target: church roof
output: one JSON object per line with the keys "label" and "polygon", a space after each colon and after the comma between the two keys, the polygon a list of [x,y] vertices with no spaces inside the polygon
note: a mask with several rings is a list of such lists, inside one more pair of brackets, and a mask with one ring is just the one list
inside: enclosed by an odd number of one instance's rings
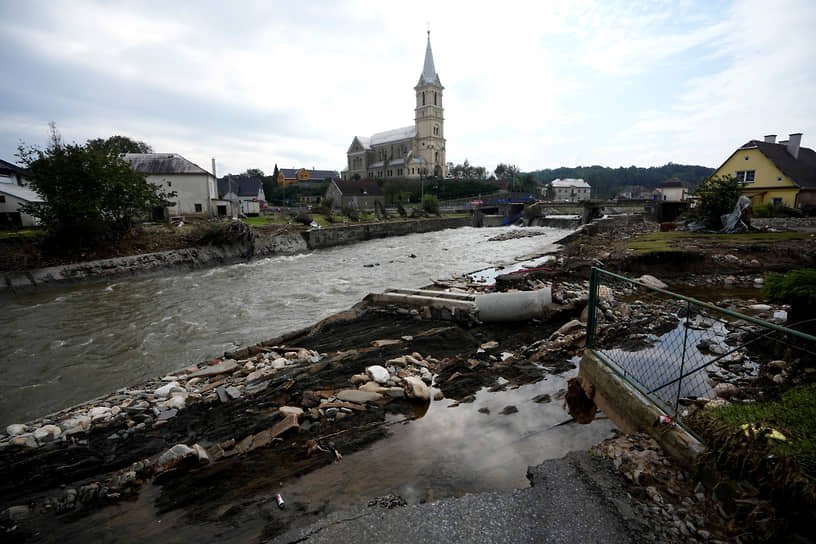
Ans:
{"label": "church roof", "polygon": [[416,126],[409,126],[373,134],[370,139],[370,145],[374,146],[397,141],[414,138],[416,135]]}
{"label": "church roof", "polygon": [[429,31],[424,62],[423,70],[420,78],[419,85],[426,84],[434,84],[441,85],[435,69],[431,47],[430,40],[430,33]]}

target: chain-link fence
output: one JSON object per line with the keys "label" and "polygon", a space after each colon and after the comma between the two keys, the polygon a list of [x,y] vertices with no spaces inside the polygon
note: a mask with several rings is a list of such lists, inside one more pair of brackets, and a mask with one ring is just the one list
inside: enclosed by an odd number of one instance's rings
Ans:
{"label": "chain-link fence", "polygon": [[[806,449],[816,452],[815,433],[808,433],[816,419],[816,338],[807,334],[686,297],[593,267],[590,284],[587,347],[666,412],[673,419],[680,424],[695,406],[729,404],[721,414],[721,419],[742,426],[749,425],[748,432],[769,427],[782,430],[787,442],[802,441]],[[782,321],[784,313],[777,309],[774,320]],[[772,307],[754,307],[758,311],[773,312]]]}

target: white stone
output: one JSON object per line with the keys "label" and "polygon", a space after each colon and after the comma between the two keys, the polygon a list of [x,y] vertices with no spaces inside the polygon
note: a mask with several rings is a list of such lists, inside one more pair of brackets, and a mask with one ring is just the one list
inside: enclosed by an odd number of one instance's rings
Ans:
{"label": "white stone", "polygon": [[62,422],[62,425],[65,430],[63,434],[73,434],[87,430],[91,423],[91,418],[86,415],[78,415]]}
{"label": "white stone", "polygon": [[41,442],[46,441],[52,440],[58,437],[62,432],[58,426],[54,425],[45,425],[35,430],[33,434],[34,438]]}
{"label": "white stone", "polygon": [[649,287],[661,289],[664,289],[668,287],[665,283],[651,275],[643,275],[636,280]]}
{"label": "white stone", "polygon": [[173,381],[158,388],[153,392],[156,396],[164,398],[170,396],[171,393],[175,391],[186,391],[180,387],[179,382]]}
{"label": "white stone", "polygon": [[367,402],[380,400],[383,396],[380,394],[371,392],[361,391],[354,389],[346,389],[338,392],[336,396],[339,400],[356,403],[357,404],[363,404]]}
{"label": "white stone", "polygon": [[418,377],[410,376],[404,378],[406,395],[408,398],[412,398],[424,401],[430,401],[430,390],[426,384]]}
{"label": "white stone", "polygon": [[753,311],[756,312],[760,312],[769,311],[772,309],[770,305],[764,304],[755,304],[748,306],[748,309]]}
{"label": "white stone", "polygon": [[6,427],[6,433],[11,436],[16,436],[22,434],[26,431],[26,425],[22,424],[11,424]]}
{"label": "white stone", "polygon": [[186,403],[186,398],[183,396],[173,396],[166,402],[161,404],[165,407],[171,409],[179,409],[184,407]]}
{"label": "white stone", "polygon": [[289,406],[283,406],[279,408],[279,412],[285,416],[290,415],[294,415],[298,416],[303,413],[303,409],[299,407]]}
{"label": "white stone", "polygon": [[88,414],[90,417],[92,422],[95,422],[106,419],[111,417],[111,409],[106,407],[94,407],[90,409]]}
{"label": "white stone", "polygon": [[195,450],[184,444],[176,444],[171,448],[164,452],[156,461],[156,467],[160,470],[164,468],[167,468],[177,463],[188,456],[195,454]]}
{"label": "white stone", "polygon": [[374,365],[366,368],[366,372],[370,378],[378,383],[383,384],[387,382],[390,378],[390,374],[387,369],[379,365]]}
{"label": "white stone", "polygon": [[272,368],[277,370],[281,369],[285,367],[287,363],[287,359],[282,357],[280,357],[269,362]]}
{"label": "white stone", "polygon": [[560,327],[553,335],[566,335],[571,333],[577,330],[585,328],[585,324],[575,318]]}
{"label": "white stone", "polygon": [[211,459],[205,448],[203,448],[199,443],[195,443],[192,448],[194,452],[197,456],[200,464],[207,464],[211,462]]}

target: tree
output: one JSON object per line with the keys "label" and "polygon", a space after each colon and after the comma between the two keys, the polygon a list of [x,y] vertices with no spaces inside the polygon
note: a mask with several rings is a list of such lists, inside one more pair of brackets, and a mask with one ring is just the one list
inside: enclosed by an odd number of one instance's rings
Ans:
{"label": "tree", "polygon": [[496,167],[494,172],[497,179],[511,182],[511,186],[518,175],[520,171],[518,166],[509,164],[499,163]]}
{"label": "tree", "polygon": [[695,216],[709,228],[717,230],[723,228],[721,216],[732,212],[742,192],[742,183],[732,176],[728,175],[723,177],[713,176],[704,180],[697,189],[696,194],[699,200]]}
{"label": "tree", "polygon": [[267,201],[270,202],[272,201],[275,190],[278,186],[278,175],[279,171],[276,163],[275,165],[272,177],[266,176],[263,177],[263,190]]}
{"label": "tree", "polygon": [[429,214],[440,215],[440,207],[438,198],[434,195],[430,194],[424,194],[422,201],[422,206],[423,210]]}
{"label": "tree", "polygon": [[248,178],[262,180],[265,176],[263,171],[257,168],[250,168],[245,171],[244,175]]}
{"label": "tree", "polygon": [[151,146],[142,141],[135,141],[128,137],[119,135],[115,135],[105,139],[99,138],[88,140],[85,147],[92,151],[100,151],[108,155],[112,154],[117,156],[122,153],[152,153],[153,150]]}
{"label": "tree", "polygon": [[133,217],[146,217],[154,207],[164,206],[176,193],[166,193],[158,187],[147,182],[142,174],[136,172],[116,154],[96,145],[63,144],[56,128],[52,122],[50,143],[46,149],[19,147],[18,155],[30,172],[29,180],[31,187],[43,197],[44,202],[26,205],[21,210],[39,219],[59,248],[69,249],[92,247],[107,241],[120,239],[131,229]]}
{"label": "tree", "polygon": [[816,302],[816,269],[796,269],[783,274],[777,273],[770,273],[766,278],[762,293],[774,302],[790,304],[787,321],[788,326],[812,334],[816,331],[816,321],[812,310]]}

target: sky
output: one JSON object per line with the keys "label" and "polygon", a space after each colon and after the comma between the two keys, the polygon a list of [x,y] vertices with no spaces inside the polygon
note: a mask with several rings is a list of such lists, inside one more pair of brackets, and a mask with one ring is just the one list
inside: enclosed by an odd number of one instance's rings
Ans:
{"label": "sky", "polygon": [[18,145],[46,147],[52,120],[67,143],[120,134],[150,144],[156,152],[177,153],[209,170],[214,157],[218,176],[257,167],[270,175],[276,164],[282,168],[344,169],[351,139],[413,124],[416,85],[423,67],[428,28],[437,72],[444,87],[446,160],[494,168],[499,163],[515,164],[523,171],[564,166],[659,166],[669,162],[717,167],[742,143],[771,134],[803,133],[802,146],[816,148],[816,32],[816,4],[813,0],[661,1],[564,0],[523,2],[350,0],[346,1],[186,1],[0,0],[0,158],[15,163]]}

